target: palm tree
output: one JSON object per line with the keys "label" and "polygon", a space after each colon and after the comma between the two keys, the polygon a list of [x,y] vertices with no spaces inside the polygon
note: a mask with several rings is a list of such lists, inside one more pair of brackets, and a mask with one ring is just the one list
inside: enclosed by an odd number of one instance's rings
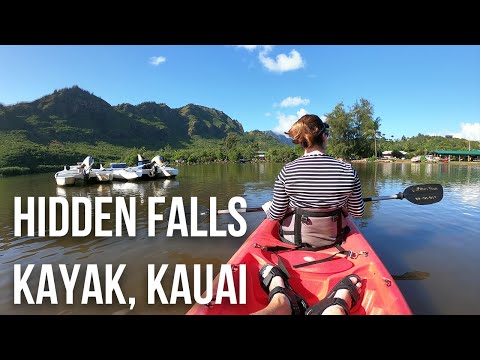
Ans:
{"label": "palm tree", "polygon": [[374,134],[374,140],[375,156],[377,155],[376,140],[377,135],[380,135],[381,137],[381,132],[379,131],[381,119],[382,118],[378,117],[374,120],[373,124]]}
{"label": "palm tree", "polygon": [[376,159],[377,155],[377,146],[376,141],[377,135],[382,136],[381,132],[379,131],[381,118],[379,117],[378,117],[371,123],[371,127],[365,131],[365,134],[368,136],[372,136],[374,140],[374,156]]}

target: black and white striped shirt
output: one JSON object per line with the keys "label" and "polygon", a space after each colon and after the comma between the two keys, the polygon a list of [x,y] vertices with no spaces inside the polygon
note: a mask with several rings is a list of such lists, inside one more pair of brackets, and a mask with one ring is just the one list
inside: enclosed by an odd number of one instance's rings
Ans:
{"label": "black and white striped shirt", "polygon": [[342,207],[346,207],[349,213],[356,218],[363,216],[365,206],[362,196],[361,185],[358,174],[351,164],[340,161],[329,155],[316,153],[304,155],[284,166],[275,181],[272,204],[266,213],[268,218],[272,220],[282,220],[288,208],[312,208],[329,211]]}

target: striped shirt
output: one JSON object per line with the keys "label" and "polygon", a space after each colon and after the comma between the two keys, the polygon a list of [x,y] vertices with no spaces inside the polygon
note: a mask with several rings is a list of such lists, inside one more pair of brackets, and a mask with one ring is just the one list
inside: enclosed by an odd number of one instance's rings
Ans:
{"label": "striped shirt", "polygon": [[312,208],[327,211],[345,207],[352,216],[358,218],[363,216],[365,207],[362,195],[360,180],[358,174],[351,164],[340,161],[329,155],[313,154],[308,154],[300,157],[284,166],[275,180],[272,203],[266,214],[270,220],[282,220],[288,208]]}

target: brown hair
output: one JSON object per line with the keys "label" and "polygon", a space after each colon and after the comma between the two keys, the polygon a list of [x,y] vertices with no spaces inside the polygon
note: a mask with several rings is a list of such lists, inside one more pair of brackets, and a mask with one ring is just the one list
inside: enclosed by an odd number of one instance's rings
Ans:
{"label": "brown hair", "polygon": [[292,139],[293,144],[301,144],[304,148],[308,148],[317,144],[321,146],[323,145],[323,139],[321,135],[329,126],[328,124],[323,122],[317,115],[308,114],[304,115],[292,125],[288,132],[284,132]]}

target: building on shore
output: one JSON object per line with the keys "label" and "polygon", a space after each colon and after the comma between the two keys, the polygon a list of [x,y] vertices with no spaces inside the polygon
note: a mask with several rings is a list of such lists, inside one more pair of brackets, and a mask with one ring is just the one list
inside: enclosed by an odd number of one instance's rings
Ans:
{"label": "building on shore", "polygon": [[435,150],[430,153],[435,157],[439,157],[441,159],[448,159],[448,161],[480,161],[480,150]]}

